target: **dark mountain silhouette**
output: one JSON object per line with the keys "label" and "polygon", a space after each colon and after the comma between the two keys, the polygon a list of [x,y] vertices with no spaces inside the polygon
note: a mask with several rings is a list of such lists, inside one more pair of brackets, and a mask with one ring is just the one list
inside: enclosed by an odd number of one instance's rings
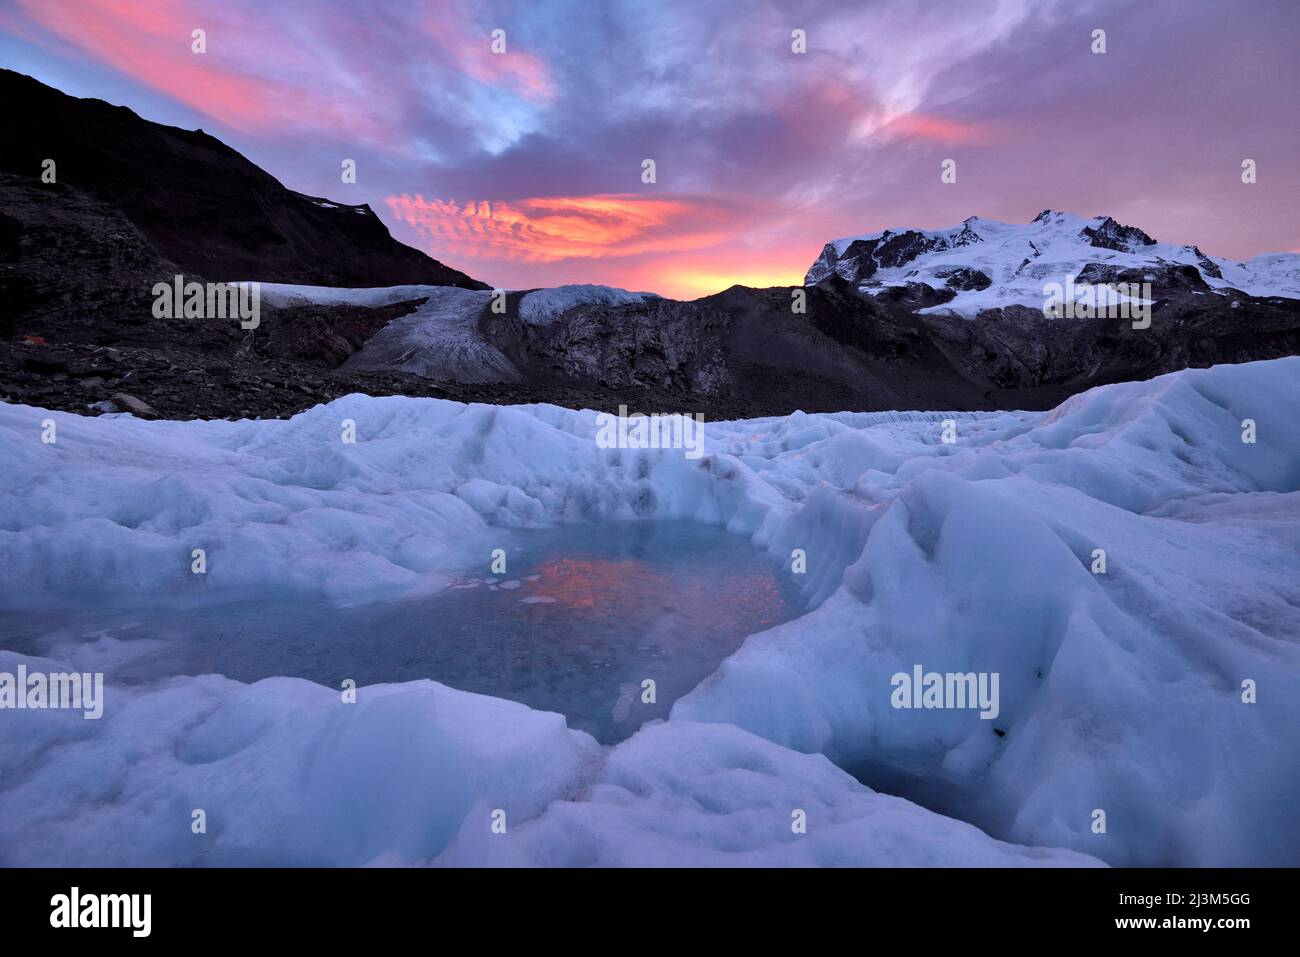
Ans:
{"label": "dark mountain silhouette", "polygon": [[164,260],[210,281],[251,280],[338,286],[375,286],[414,283],[482,288],[487,286],[396,240],[367,205],[353,206],[297,193],[203,130],[189,131],[144,120],[127,108],[92,99],[77,99],[19,73],[0,69],[0,171],[38,182],[44,159],[54,159],[58,182],[117,209]]}

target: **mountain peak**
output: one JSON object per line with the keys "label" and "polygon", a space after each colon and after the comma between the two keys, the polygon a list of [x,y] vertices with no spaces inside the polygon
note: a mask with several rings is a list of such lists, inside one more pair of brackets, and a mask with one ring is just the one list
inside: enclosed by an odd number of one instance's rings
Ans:
{"label": "mountain peak", "polygon": [[1259,257],[1246,264],[1206,256],[1198,247],[1159,243],[1139,227],[1123,225],[1110,216],[1085,217],[1048,208],[1023,225],[970,216],[958,226],[937,230],[897,229],[829,242],[807,273],[804,284],[814,285],[834,274],[872,297],[891,289],[931,287],[923,311],[949,311],[965,316],[1013,305],[1041,308],[1045,283],[1065,284],[1069,275],[1093,282],[1135,281],[1180,288],[1195,288],[1203,295],[1239,290],[1250,295],[1300,297],[1300,256]]}
{"label": "mountain peak", "polygon": [[366,287],[408,284],[451,285],[485,290],[488,286],[396,240],[370,207],[305,196],[290,189],[228,145],[203,130],[190,131],[145,120],[129,109],[66,94],[23,74],[0,69],[0,100],[7,105],[0,119],[0,173],[36,180],[44,157],[58,157],[59,180],[118,210],[165,260],[210,282],[250,280],[318,285]]}
{"label": "mountain peak", "polygon": [[1122,225],[1109,216],[1100,217],[1096,226],[1085,227],[1082,231],[1082,235],[1087,237],[1092,246],[1133,253],[1138,247],[1155,245],[1156,241],[1139,228]]}

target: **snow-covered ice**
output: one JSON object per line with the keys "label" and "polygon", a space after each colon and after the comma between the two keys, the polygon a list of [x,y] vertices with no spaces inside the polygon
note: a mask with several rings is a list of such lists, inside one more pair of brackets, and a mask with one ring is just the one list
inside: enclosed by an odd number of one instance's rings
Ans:
{"label": "snow-covered ice", "polygon": [[528,291],[522,298],[520,306],[520,317],[529,324],[544,325],[562,313],[579,305],[598,304],[615,306],[642,302],[648,299],[659,299],[655,293],[634,292],[614,287],[589,284],[573,284]]}
{"label": "snow-covered ice", "polygon": [[[864,788],[821,756],[798,755],[731,726],[676,723],[648,728],[624,746],[602,750],[585,734],[568,730],[561,716],[423,681],[362,688],[354,705],[341,704],[339,693],[305,681],[274,677],[248,686],[215,675],[175,679],[147,689],[114,687],[112,713],[96,723],[67,712],[7,712],[0,729],[0,863],[7,865],[223,866],[408,864],[507,865],[857,864],[862,865],[1089,865],[1095,860],[1065,851],[1016,847],[992,840],[975,828]],[[53,663],[0,652],[0,670],[55,668]],[[791,830],[791,808],[804,809],[811,823],[807,842]],[[206,814],[206,834],[190,830],[196,808]],[[493,812],[505,812],[506,834],[492,833]]]}
{"label": "snow-covered ice", "polygon": [[[809,614],[753,637],[660,723],[607,750],[552,715],[422,682],[359,689],[357,705],[341,705],[338,691],[283,677],[245,685],[214,675],[108,689],[103,720],[63,712],[0,712],[0,859],[7,863],[856,863],[1082,863],[1089,854],[1113,864],[1298,864],[1300,820],[1293,798],[1300,760],[1300,357],[1185,372],[1091,390],[1046,413],[836,413],[707,424],[704,456],[597,448],[595,414],[544,406],[488,407],[417,398],[349,396],[284,421],[146,422],[123,414],[92,418],[0,404],[0,606],[131,607],[276,595],[350,603],[438,590],[486,554],[494,527],[636,518],[686,519],[726,526],[784,560],[806,553]],[[998,672],[1001,713],[990,722],[971,710],[901,710],[891,707],[891,675],[918,665],[941,672]],[[834,766],[925,779],[933,801],[988,833],[866,788]],[[209,835],[190,835],[190,811],[209,808]],[[190,574],[192,548],[207,549],[208,574]],[[508,835],[490,833],[492,810],[507,811]],[[340,442],[342,420],[356,421],[357,444]],[[807,835],[790,830],[794,810],[807,812]],[[57,442],[41,442],[44,420],[57,424]],[[940,440],[945,420],[956,422],[956,444]],[[1095,549],[1106,550],[1106,574],[1094,574]],[[1257,703],[1243,703],[1243,681],[1257,685]],[[1242,442],[1244,420],[1253,419],[1257,442]],[[1097,809],[1106,812],[1106,834],[1092,832]],[[1,653],[0,671],[14,671],[17,655]]]}

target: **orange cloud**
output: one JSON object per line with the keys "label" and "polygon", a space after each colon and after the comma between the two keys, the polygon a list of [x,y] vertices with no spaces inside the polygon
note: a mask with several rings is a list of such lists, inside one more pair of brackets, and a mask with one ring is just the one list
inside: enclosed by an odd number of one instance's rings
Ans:
{"label": "orange cloud", "polygon": [[[758,288],[799,286],[818,250],[782,234],[755,235],[750,228],[739,230],[727,243],[709,248],[661,255],[552,264],[506,266],[498,270],[510,285],[524,288],[534,285],[552,285],[571,282],[591,282],[638,290],[650,290],[671,298],[688,300],[716,293],[738,284]],[[525,275],[509,276],[519,269],[525,270]]]}
{"label": "orange cloud", "polygon": [[609,194],[569,197],[542,197],[511,201],[469,201],[464,204],[403,194],[386,198],[395,215],[433,243],[434,251],[480,259],[554,262],[566,259],[591,259],[683,251],[711,246],[732,238],[738,227],[733,214],[718,202],[676,198],[650,198],[629,194]]}

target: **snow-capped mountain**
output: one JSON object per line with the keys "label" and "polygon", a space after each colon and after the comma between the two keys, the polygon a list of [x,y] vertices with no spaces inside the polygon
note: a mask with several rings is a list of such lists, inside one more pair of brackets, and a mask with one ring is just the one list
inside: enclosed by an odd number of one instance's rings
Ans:
{"label": "snow-capped mountain", "polygon": [[1041,310],[1047,294],[1043,287],[1054,282],[1064,285],[1069,275],[1077,282],[1150,282],[1157,293],[1172,286],[1192,293],[1300,299],[1300,254],[1268,253],[1243,262],[1205,255],[1197,246],[1159,243],[1138,227],[1123,226],[1107,215],[1086,219],[1075,214],[1045,210],[1027,224],[1009,224],[972,216],[956,227],[940,230],[892,230],[834,240],[826,245],[804,280],[810,286],[835,275],[853,284],[863,293],[877,295],[888,289],[924,284],[952,298],[917,310],[973,316],[985,310],[1019,305]]}

